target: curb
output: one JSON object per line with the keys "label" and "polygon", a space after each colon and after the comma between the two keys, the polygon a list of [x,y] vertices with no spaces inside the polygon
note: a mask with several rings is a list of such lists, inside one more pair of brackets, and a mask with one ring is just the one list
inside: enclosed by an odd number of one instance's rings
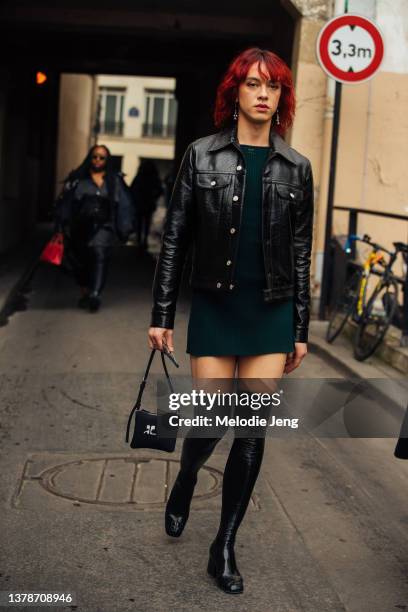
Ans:
{"label": "curb", "polygon": [[29,243],[22,253],[15,249],[4,254],[7,263],[16,261],[13,270],[6,272],[11,278],[5,284],[0,295],[0,327],[7,325],[9,318],[14,312],[26,310],[27,304],[27,299],[25,295],[29,290],[28,286],[40,263],[39,258],[44,247],[52,235],[53,229],[48,225],[39,227]]}
{"label": "curb", "polygon": [[14,312],[19,311],[26,310],[26,306],[27,300],[25,295],[28,291],[27,286],[35,272],[39,264],[38,258],[35,258],[35,260],[29,264],[18,278],[18,279],[0,302],[0,327],[7,325],[9,318]]}
{"label": "curb", "polygon": [[[323,359],[346,377],[356,378],[359,380],[364,380],[368,386],[388,404],[393,415],[401,416],[401,406],[394,400],[372,384],[370,384],[369,379],[365,378],[352,368],[347,365],[341,360],[333,355],[326,349],[315,342],[309,340],[310,351]],[[408,404],[401,427],[400,436],[396,444],[394,451],[394,457],[403,460],[408,460],[408,437],[402,437],[402,433],[408,425]]]}
{"label": "curb", "polygon": [[[406,375],[408,372],[408,353],[407,348],[400,345],[400,340],[401,330],[393,326],[390,326],[382,342],[375,352],[376,357],[400,372]],[[357,327],[355,323],[350,321],[347,321],[344,332],[348,338],[352,341]]]}

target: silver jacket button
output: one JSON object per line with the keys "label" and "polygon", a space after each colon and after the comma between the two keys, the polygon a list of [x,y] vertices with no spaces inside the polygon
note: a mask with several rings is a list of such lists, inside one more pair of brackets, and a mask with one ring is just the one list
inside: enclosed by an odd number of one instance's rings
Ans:
{"label": "silver jacket button", "polygon": [[226,265],[229,266],[233,263],[232,262],[231,260],[227,260]]}
{"label": "silver jacket button", "polygon": [[242,170],[242,166],[240,165],[239,164],[236,168],[238,172],[239,171]]}
{"label": "silver jacket button", "polygon": [[235,233],[236,229],[232,227],[230,230],[230,233],[233,234]]}
{"label": "silver jacket button", "polygon": [[216,181],[214,180],[211,181],[211,186],[215,186],[216,185]]}
{"label": "silver jacket button", "polygon": [[233,201],[238,201],[238,199],[239,199],[237,195],[236,195],[234,196],[233,197]]}
{"label": "silver jacket button", "polygon": [[234,285],[232,284],[231,285],[230,283],[229,288],[231,291],[234,287]]}
{"label": "silver jacket button", "polygon": [[289,194],[291,198],[294,198],[295,196],[293,192],[289,192],[291,193]]}
{"label": "silver jacket button", "polygon": [[222,285],[219,281],[216,285],[217,288],[221,288]]}

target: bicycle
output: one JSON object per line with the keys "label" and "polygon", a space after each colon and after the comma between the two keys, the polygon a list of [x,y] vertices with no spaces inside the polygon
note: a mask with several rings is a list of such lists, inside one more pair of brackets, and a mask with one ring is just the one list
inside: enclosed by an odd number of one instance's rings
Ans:
{"label": "bicycle", "polygon": [[[353,342],[353,351],[355,359],[362,361],[372,355],[381,343],[395,315],[398,305],[398,283],[403,284],[403,280],[393,274],[392,268],[400,251],[405,259],[408,254],[408,245],[401,242],[393,242],[394,248],[393,252],[372,241],[368,235],[363,236],[351,235],[348,239],[345,248],[346,252],[350,250],[351,241],[358,240],[372,246],[371,251],[361,266],[354,262],[351,264],[357,268],[347,282],[331,313],[326,333],[326,339],[330,344],[340,334],[350,316],[357,326]],[[368,296],[368,285],[369,277],[373,274],[380,277],[372,293]],[[387,263],[384,253],[388,255],[389,259]],[[375,267],[381,265],[382,271]]]}

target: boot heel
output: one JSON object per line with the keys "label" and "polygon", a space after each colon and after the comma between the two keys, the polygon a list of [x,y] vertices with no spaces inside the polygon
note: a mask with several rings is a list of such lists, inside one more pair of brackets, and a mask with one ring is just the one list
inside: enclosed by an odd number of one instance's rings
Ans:
{"label": "boot heel", "polygon": [[[216,584],[220,589],[229,594],[237,594],[242,593],[244,589],[243,584],[243,579],[236,565],[232,549],[232,564],[228,562],[229,568],[225,567],[224,564],[226,558],[224,555],[220,556],[220,551],[215,551],[211,546],[210,549],[207,570],[208,574],[215,578]],[[215,559],[219,558],[220,568],[222,568],[221,573],[217,573],[217,563]]]}
{"label": "boot heel", "polygon": [[215,578],[216,576],[216,566],[214,562],[210,556],[208,563],[207,570],[207,571],[211,576]]}

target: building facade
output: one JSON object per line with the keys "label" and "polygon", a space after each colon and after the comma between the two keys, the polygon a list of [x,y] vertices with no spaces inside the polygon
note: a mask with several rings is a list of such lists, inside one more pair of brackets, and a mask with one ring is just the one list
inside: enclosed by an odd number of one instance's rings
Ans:
{"label": "building facade", "polygon": [[177,117],[177,101],[175,97],[175,79],[169,78],[114,75],[82,75],[62,74],[61,80],[57,188],[69,171],[80,163],[91,145],[96,144],[105,144],[112,154],[116,168],[124,173],[129,183],[135,175],[142,159],[152,159],[157,165],[163,179],[172,167],[175,153],[175,136]]}

